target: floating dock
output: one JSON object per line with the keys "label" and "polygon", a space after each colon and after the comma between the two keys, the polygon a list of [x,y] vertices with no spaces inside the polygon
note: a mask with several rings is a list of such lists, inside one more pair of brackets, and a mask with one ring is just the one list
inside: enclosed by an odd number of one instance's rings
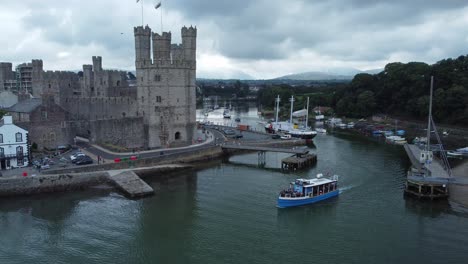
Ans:
{"label": "floating dock", "polygon": [[405,194],[411,195],[421,199],[425,198],[428,199],[445,199],[449,197],[448,186],[449,182],[453,180],[447,171],[436,157],[433,158],[432,162],[421,163],[420,160],[422,150],[418,146],[411,144],[405,144],[404,147],[412,164],[412,168],[408,172],[405,191]]}
{"label": "floating dock", "polygon": [[109,172],[110,176],[110,180],[122,191],[131,198],[135,198],[149,195],[154,194],[154,190],[145,182],[132,171],[128,170],[129,171],[118,172],[120,171],[114,172]]}
{"label": "floating dock", "polygon": [[281,168],[284,170],[299,170],[307,168],[311,166],[317,162],[317,156],[314,154],[305,154],[303,155],[294,155],[290,157],[283,159],[281,164]]}

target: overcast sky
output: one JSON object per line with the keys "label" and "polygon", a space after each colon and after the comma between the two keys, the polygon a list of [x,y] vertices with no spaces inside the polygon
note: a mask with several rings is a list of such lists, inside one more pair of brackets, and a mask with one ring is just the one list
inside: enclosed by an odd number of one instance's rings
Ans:
{"label": "overcast sky", "polygon": [[[381,68],[387,63],[397,61],[421,61],[432,63],[447,57],[457,57],[468,52],[468,0],[396,0],[390,1],[368,0],[303,0],[163,0],[161,9],[155,10],[153,5],[160,0],[142,0],[144,4],[144,24],[148,24],[154,31],[161,31],[161,10],[163,18],[163,30],[172,32],[173,42],[180,43],[180,27],[194,25],[198,28],[197,67],[197,77],[220,78],[270,78],[288,74],[310,71],[332,71],[350,67],[363,70]],[[134,70],[134,46],[133,27],[141,24],[141,5],[132,0],[22,0],[18,1],[1,1],[0,8],[0,61],[8,61],[16,64],[38,58],[44,59],[44,68],[48,70],[78,70],[85,64],[91,64],[91,55],[103,56],[103,67]]]}

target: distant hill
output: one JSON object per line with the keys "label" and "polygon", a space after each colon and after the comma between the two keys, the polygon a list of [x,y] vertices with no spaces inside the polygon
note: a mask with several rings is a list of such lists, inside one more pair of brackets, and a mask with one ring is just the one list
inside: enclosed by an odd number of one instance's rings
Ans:
{"label": "distant hill", "polygon": [[356,74],[363,73],[376,74],[382,71],[384,69],[376,69],[364,71],[352,68],[334,68],[327,71],[328,72],[315,71],[292,74],[287,75],[276,78],[273,80],[287,80],[285,79],[294,80],[352,80]]}
{"label": "distant hill", "polygon": [[291,74],[287,75],[276,78],[273,80],[350,80],[354,77],[350,75],[337,75],[321,72],[303,72],[305,73]]}

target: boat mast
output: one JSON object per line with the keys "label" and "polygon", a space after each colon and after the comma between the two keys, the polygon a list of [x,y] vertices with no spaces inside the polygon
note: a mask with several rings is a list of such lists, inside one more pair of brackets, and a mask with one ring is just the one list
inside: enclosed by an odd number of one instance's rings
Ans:
{"label": "boat mast", "polygon": [[309,108],[309,97],[307,97],[307,110],[305,124],[305,129],[309,128],[308,127],[308,122]]}
{"label": "boat mast", "polygon": [[431,76],[430,89],[430,94],[429,107],[428,122],[427,139],[426,147],[426,151],[429,151],[430,149],[430,140],[431,128],[432,104],[433,83],[433,76]]}
{"label": "boat mast", "polygon": [[293,109],[294,99],[293,94],[290,99],[289,99],[291,103],[290,114],[290,124],[292,124],[292,119],[293,115],[292,117]]}
{"label": "boat mast", "polygon": [[278,123],[278,119],[279,107],[280,98],[278,94],[277,97],[275,101],[276,103],[276,118],[275,122]]}

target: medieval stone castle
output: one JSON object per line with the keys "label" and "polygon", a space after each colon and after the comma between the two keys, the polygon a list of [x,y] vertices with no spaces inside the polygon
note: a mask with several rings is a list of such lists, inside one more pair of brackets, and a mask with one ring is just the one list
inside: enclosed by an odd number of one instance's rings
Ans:
{"label": "medieval stone castle", "polygon": [[[183,27],[181,31],[182,37],[182,44],[171,44],[171,32],[153,33],[149,27],[138,26],[134,28],[136,80],[129,80],[127,73],[123,71],[103,70],[101,57],[96,56],[92,58],[92,65],[83,65],[82,72],[44,71],[42,59],[18,65],[14,72],[11,63],[0,63],[0,96],[1,106],[13,115],[15,123],[29,130],[31,144],[36,143],[39,148],[55,148],[60,145],[73,143],[73,138],[78,135],[88,138],[92,142],[133,149],[137,148],[144,149],[186,145],[193,142],[196,131],[195,111],[196,49],[197,29],[192,27]],[[12,102],[17,95],[17,103]]]}

